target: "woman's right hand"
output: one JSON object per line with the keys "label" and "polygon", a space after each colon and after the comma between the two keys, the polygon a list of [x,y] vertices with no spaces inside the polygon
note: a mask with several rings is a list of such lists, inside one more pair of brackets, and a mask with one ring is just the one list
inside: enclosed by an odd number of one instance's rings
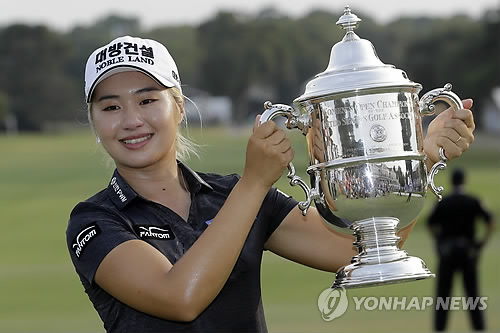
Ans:
{"label": "woman's right hand", "polygon": [[245,169],[242,177],[254,183],[270,188],[281,176],[288,165],[293,160],[294,152],[290,140],[287,138],[284,130],[279,128],[272,120],[259,125],[260,115],[258,115],[255,122],[252,135],[249,139],[247,147]]}

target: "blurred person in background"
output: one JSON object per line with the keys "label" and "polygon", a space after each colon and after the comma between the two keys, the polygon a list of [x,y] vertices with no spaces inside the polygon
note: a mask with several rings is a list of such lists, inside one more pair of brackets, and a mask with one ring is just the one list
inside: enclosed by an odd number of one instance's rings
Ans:
{"label": "blurred person in background", "polygon": [[[273,122],[256,125],[248,141],[243,175],[222,175],[195,172],[182,162],[194,148],[181,134],[179,128],[185,117],[183,95],[177,66],[165,46],[155,41],[125,36],[116,39],[91,53],[86,65],[85,88],[90,123],[100,143],[114,161],[116,168],[107,188],[75,206],[71,214],[66,233],[67,243],[73,264],[87,294],[104,323],[107,332],[158,332],[162,331],[235,332],[267,332],[261,297],[260,269],[263,251],[267,250],[298,263],[333,273],[346,265],[357,252],[353,246],[353,238],[333,231],[312,207],[305,217],[297,206],[297,201],[273,187],[293,158],[294,153],[284,131]],[[473,140],[474,120],[470,109],[473,101],[465,100],[465,109],[443,112],[429,127],[424,146],[430,164],[439,160],[439,147],[444,147],[450,159],[460,156]],[[414,224],[399,231],[402,246]]]}
{"label": "blurred person in background", "polygon": [[[479,280],[477,267],[479,263],[480,252],[493,232],[493,219],[491,213],[485,210],[477,198],[465,193],[465,183],[466,175],[463,169],[458,168],[453,170],[451,177],[453,188],[452,194],[446,197],[436,205],[428,220],[428,225],[436,241],[436,246],[439,258],[439,265],[437,279],[436,297],[444,300],[451,295],[453,277],[456,272],[462,273],[464,286],[467,296],[475,299],[480,296],[478,285]],[[438,307],[435,312],[434,327],[435,331],[444,331],[446,327],[448,312],[444,307]],[[485,323],[483,313],[478,307],[469,309],[472,325],[475,330],[485,330]],[[476,236],[476,224],[480,221],[487,223],[487,229],[482,239],[478,240]]]}

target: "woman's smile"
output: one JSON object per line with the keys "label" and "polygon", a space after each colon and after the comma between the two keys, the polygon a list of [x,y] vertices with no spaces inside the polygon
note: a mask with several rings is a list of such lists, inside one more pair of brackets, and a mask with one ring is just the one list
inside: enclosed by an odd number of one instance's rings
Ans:
{"label": "woman's smile", "polygon": [[119,140],[126,148],[134,150],[139,149],[143,147],[149,143],[154,134],[152,133],[148,133],[146,134],[142,134],[130,136]]}

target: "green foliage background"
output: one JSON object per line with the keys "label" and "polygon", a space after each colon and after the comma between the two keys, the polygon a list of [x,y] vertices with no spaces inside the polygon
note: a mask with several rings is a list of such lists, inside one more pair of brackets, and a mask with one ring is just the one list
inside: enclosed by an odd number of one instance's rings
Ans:
{"label": "green foliage background", "polygon": [[[259,111],[265,98],[288,103],[304,92],[304,84],[327,67],[332,46],[341,40],[344,33],[335,23],[344,9],[340,6],[337,12],[315,10],[294,19],[271,9],[265,9],[254,15],[246,15],[236,12],[221,11],[198,25],[164,25],[146,29],[142,27],[138,19],[133,17],[111,16],[102,18],[88,25],[77,25],[65,33],[56,31],[49,26],[14,24],[0,28],[0,93],[8,96],[8,112],[16,116],[21,131],[43,131],[59,122],[72,122],[80,117],[78,111],[85,108],[83,95],[84,67],[91,52],[119,36],[128,35],[155,39],[165,44],[177,63],[185,92],[189,95],[189,88],[199,89],[213,95],[230,97],[233,105],[233,122],[244,124]],[[478,120],[493,87],[499,85],[500,65],[500,8],[490,8],[478,20],[462,15],[447,18],[401,17],[385,24],[378,24],[373,18],[377,14],[354,11],[363,21],[356,32],[360,37],[371,41],[381,61],[406,71],[410,79],[423,85],[425,91],[444,86],[447,82],[453,83],[455,92],[464,98],[474,97]],[[270,96],[257,96],[253,93],[258,87]],[[0,108],[0,131],[4,127]]]}
{"label": "green foliage background", "polygon": [[[88,129],[74,134],[24,135],[16,137],[0,137],[0,150],[3,156],[0,160],[0,218],[2,229],[0,236],[0,332],[103,332],[102,324],[85,293],[70,261],[65,242],[65,230],[69,213],[76,203],[87,198],[106,186],[113,169],[107,166],[108,161]],[[431,330],[432,310],[419,311],[356,311],[352,301],[345,315],[330,322],[324,322],[317,308],[317,297],[334,280],[334,274],[321,272],[292,263],[266,252],[262,267],[263,297],[269,331],[277,332],[422,332]],[[459,159],[450,163],[450,167],[465,166],[469,173],[469,190],[482,198],[485,205],[494,212],[496,217],[500,216],[500,152],[499,137],[478,134],[477,142]],[[202,159],[194,159],[188,163],[196,170],[222,173],[239,172],[243,169],[246,145],[250,129],[209,128],[201,130],[192,129],[190,135],[203,144]],[[481,296],[488,296],[487,320],[489,329],[496,332],[500,329],[500,269],[500,233],[496,231],[481,260]],[[404,248],[410,253],[425,260],[432,270],[436,273],[436,262],[431,239],[425,227],[425,218],[435,199],[429,194],[428,204]],[[433,296],[434,279],[404,284],[348,291],[348,297],[357,296]],[[307,164],[303,138],[300,133],[290,132],[296,152],[295,165],[302,176]],[[468,314],[462,311],[454,311],[450,318],[450,331],[469,331]],[[303,195],[300,189],[290,188],[285,176],[276,185],[300,200]],[[448,170],[440,172],[438,182],[450,190]],[[457,275],[454,296],[463,296],[460,279]]]}

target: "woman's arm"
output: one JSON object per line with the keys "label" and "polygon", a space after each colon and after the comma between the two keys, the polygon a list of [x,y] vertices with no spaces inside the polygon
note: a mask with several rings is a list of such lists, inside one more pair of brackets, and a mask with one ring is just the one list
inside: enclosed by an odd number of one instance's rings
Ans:
{"label": "woman's arm", "polygon": [[354,240],[353,236],[334,231],[321,217],[315,207],[310,207],[305,217],[297,206],[286,217],[280,225],[271,235],[265,244],[265,248],[283,257],[310,267],[326,271],[335,272],[340,268],[350,263],[351,258],[358,253],[353,245]]}
{"label": "woman's arm", "polygon": [[196,318],[216,297],[226,282],[236,262],[264,198],[272,185],[282,174],[293,157],[293,150],[283,131],[272,122],[268,122],[256,129],[249,141],[245,169],[242,177],[231,192],[222,208],[209,226],[192,246],[174,266],[167,258],[147,243],[137,240],[128,241],[118,246],[107,255],[99,266],[95,276],[96,283],[118,300],[140,311],[169,320],[190,321]]}

